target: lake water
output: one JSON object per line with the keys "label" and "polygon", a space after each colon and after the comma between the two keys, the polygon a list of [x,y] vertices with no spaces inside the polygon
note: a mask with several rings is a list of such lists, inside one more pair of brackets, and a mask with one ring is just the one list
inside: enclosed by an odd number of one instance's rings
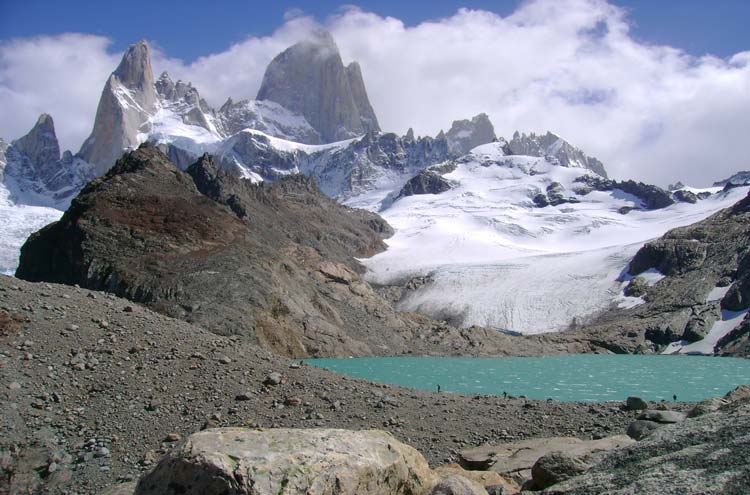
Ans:
{"label": "lake water", "polygon": [[535,358],[421,358],[405,357],[383,358],[325,359],[306,360],[309,364],[343,374],[372,381],[426,390],[436,391],[438,384],[443,392],[501,395],[505,392],[515,396],[524,395],[532,399],[554,399],[564,401],[620,401],[633,394],[652,401],[671,400],[675,394],[680,401],[696,401],[724,394],[742,383],[750,384],[750,360],[729,358],[689,356],[593,355],[570,355]]}

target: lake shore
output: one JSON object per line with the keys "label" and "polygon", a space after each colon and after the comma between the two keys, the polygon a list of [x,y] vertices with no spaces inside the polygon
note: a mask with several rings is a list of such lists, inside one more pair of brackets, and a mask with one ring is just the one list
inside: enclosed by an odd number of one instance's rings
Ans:
{"label": "lake shore", "polygon": [[[56,474],[42,480],[46,483],[58,481],[60,488],[75,486],[78,493],[98,493],[103,487],[121,480],[135,479],[175,445],[174,440],[212,426],[383,429],[418,449],[433,466],[456,461],[458,452],[469,447],[531,438],[571,436],[587,439],[623,434],[638,413],[622,409],[622,402],[562,402],[479,395],[472,396],[421,391],[357,380],[288,360],[231,337],[222,337],[107,294],[54,284],[35,284],[0,276],[0,313],[2,319],[0,404],[3,418],[0,429],[4,449],[17,448],[19,463],[44,464],[55,458]],[[685,411],[691,405],[677,402],[669,407]]]}

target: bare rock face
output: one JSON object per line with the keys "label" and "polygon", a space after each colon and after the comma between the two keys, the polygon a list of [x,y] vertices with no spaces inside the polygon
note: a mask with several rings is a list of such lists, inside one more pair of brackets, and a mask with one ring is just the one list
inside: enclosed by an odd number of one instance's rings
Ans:
{"label": "bare rock face", "polygon": [[547,489],[545,493],[561,495],[628,493],[689,494],[733,494],[748,493],[750,485],[747,475],[747,467],[750,462],[750,404],[747,399],[732,402],[726,400],[712,412],[672,425],[662,427],[640,442],[607,453],[585,474],[571,478]]}
{"label": "bare rock face", "polygon": [[310,38],[294,45],[275,57],[266,69],[262,84],[256,100],[272,100],[293,112],[301,115],[319,132],[323,142],[333,142],[380,130],[375,114],[369,102],[359,66],[355,63],[345,67],[331,34],[321,30],[312,34]]}
{"label": "bare rock face", "polygon": [[223,428],[206,430],[192,435],[157,464],[154,469],[141,478],[135,490],[136,495],[160,494],[207,495],[250,493],[258,495],[294,494],[387,495],[418,495],[426,493],[436,480],[425,459],[415,449],[398,441],[388,433],[376,430],[352,431],[332,429],[287,429],[251,430],[240,428]]}
{"label": "bare rock face", "polygon": [[475,147],[492,142],[496,139],[494,128],[486,113],[480,113],[471,119],[459,120],[453,122],[451,128],[445,135],[448,141],[449,149],[453,155],[460,156],[465,154]]}
{"label": "bare rock face", "polygon": [[42,114],[28,134],[14,141],[4,151],[3,161],[7,161],[3,175],[13,179],[12,194],[16,203],[58,207],[66,207],[69,200],[81,187],[93,177],[90,166],[81,160],[72,156],[71,152],[66,152],[61,156],[53,120],[49,114]]}
{"label": "bare rock face", "polygon": [[135,148],[139,144],[137,136],[142,126],[156,109],[158,101],[150,59],[150,48],[146,41],[142,40],[127,49],[120,64],[107,80],[98,106],[92,133],[84,143],[79,153],[83,159],[94,166],[97,175],[103,175],[126,150]]}
{"label": "bare rock face", "polygon": [[537,135],[533,133],[528,135],[515,132],[512,139],[507,142],[506,153],[512,155],[524,155],[546,157],[555,161],[562,167],[578,167],[590,170],[605,178],[607,174],[603,165],[598,159],[588,156],[582,151],[553,133],[549,132],[543,135]]}

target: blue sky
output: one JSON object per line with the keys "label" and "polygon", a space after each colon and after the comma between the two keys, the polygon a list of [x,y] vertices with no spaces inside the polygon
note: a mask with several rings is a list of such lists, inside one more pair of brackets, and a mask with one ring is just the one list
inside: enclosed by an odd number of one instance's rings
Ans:
{"label": "blue sky", "polygon": [[[352,4],[383,16],[394,16],[411,27],[424,21],[452,16],[460,7],[488,10],[505,16],[513,12],[522,1],[518,0],[455,1],[451,0],[407,1],[382,0],[378,1],[302,0],[253,1],[227,0],[212,2],[185,0],[178,2],[143,0],[108,2],[89,0],[0,0],[0,41],[13,38],[76,32],[103,35],[113,40],[112,50],[120,51],[141,37],[155,42],[169,55],[189,62],[201,56],[219,52],[249,36],[267,36],[283,23],[285,12],[297,9],[322,21],[338,12],[343,4]],[[629,9],[632,36],[646,43],[670,45],[695,55],[712,54],[725,58],[748,48],[748,21],[750,17],[750,0],[614,0],[610,3]]]}

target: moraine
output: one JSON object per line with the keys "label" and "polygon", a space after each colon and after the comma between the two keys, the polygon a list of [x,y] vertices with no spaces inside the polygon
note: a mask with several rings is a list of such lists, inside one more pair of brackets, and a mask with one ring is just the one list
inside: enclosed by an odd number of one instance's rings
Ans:
{"label": "moraine", "polygon": [[731,358],[688,356],[598,355],[569,355],[534,358],[446,358],[412,357],[327,359],[307,360],[309,364],[353,377],[419,389],[436,391],[438,384],[444,392],[468,394],[525,396],[531,399],[551,399],[565,401],[618,401],[634,395],[653,401],[666,400],[672,401],[675,394],[680,401],[698,401],[723,394],[741,384],[750,382],[750,360]]}

